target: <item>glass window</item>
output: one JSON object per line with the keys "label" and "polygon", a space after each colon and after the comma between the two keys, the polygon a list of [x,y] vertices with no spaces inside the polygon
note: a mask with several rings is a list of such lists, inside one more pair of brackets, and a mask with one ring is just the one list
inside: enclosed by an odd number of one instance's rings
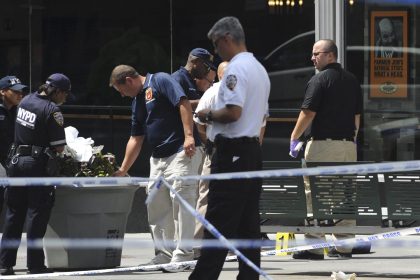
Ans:
{"label": "glass window", "polygon": [[416,74],[419,64],[418,47],[414,39],[420,35],[416,23],[420,8],[416,1],[354,1],[353,6],[346,2],[346,32],[346,68],[357,76],[363,86],[364,100],[363,129],[360,134],[362,143],[360,150],[363,160],[389,161],[418,159],[420,155],[420,149],[416,148],[420,144],[419,115],[420,95],[419,80]]}

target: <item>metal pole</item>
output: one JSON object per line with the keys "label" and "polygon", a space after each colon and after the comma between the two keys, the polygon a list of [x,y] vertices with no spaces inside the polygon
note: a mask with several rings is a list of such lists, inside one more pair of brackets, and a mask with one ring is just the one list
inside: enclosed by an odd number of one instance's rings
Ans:
{"label": "metal pole", "polygon": [[28,0],[28,28],[29,52],[29,92],[32,92],[32,7],[31,0]]}
{"label": "metal pole", "polygon": [[169,0],[170,6],[170,73],[174,72],[173,71],[173,9],[172,0]]}

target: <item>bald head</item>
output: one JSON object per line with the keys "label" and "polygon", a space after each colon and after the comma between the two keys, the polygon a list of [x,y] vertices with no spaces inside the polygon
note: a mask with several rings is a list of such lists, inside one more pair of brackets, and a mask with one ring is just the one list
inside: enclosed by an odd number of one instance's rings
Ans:
{"label": "bald head", "polygon": [[224,72],[228,64],[228,62],[226,61],[224,61],[220,63],[217,70],[217,74],[219,81],[222,80]]}

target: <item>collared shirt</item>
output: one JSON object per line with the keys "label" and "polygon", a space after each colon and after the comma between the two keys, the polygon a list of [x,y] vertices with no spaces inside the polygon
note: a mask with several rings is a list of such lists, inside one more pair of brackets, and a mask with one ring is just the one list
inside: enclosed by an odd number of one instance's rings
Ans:
{"label": "collared shirt", "polygon": [[225,124],[217,122],[213,122],[213,131],[214,135],[221,134],[227,138],[248,137],[258,137],[265,117],[268,110],[268,100],[270,89],[270,83],[268,75],[265,69],[256,59],[251,52],[241,52],[233,57],[225,70],[218,94],[215,99],[215,110],[219,110],[227,105],[236,105],[242,108],[242,112],[241,116],[237,121]]}
{"label": "collared shirt", "polygon": [[180,69],[170,75],[181,85],[183,89],[185,94],[189,100],[196,100],[201,98],[201,96],[198,90],[197,89],[196,84],[194,80],[189,73],[185,68],[181,66]]}
{"label": "collared shirt", "polygon": [[147,74],[143,90],[137,96],[133,101],[132,106],[132,119],[131,136],[138,136],[145,135],[153,150],[152,156],[156,158],[161,158],[168,157],[182,150],[184,141],[185,141],[183,126],[178,106],[182,98],[187,98],[180,86],[169,74],[160,72],[155,74]]}
{"label": "collared shirt", "polygon": [[311,78],[307,85],[305,98],[301,107],[317,113],[312,123],[311,128],[310,135],[315,138],[322,139],[328,138],[337,139],[354,137],[355,129],[355,115],[362,113],[362,93],[360,85],[355,76],[349,72],[343,69],[339,63],[331,63],[320,72]]}
{"label": "collared shirt", "polygon": [[[195,82],[189,73],[184,67],[180,67],[180,69],[170,75],[181,85],[182,89],[183,87],[184,92],[188,99],[189,100],[197,100],[201,98],[201,94],[199,92],[196,87],[196,83]],[[197,127],[194,124],[193,133],[196,147],[201,145],[201,141],[199,135]]]}
{"label": "collared shirt", "polygon": [[19,145],[34,145],[44,147],[51,147],[62,146],[66,144],[64,126],[64,119],[59,107],[45,96],[36,93],[32,93],[24,97],[18,106],[15,127],[15,138],[14,142]]}

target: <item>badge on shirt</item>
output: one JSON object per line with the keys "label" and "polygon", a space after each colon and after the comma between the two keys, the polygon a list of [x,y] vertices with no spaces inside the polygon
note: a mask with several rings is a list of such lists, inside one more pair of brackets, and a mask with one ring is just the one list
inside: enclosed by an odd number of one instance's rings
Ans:
{"label": "badge on shirt", "polygon": [[63,116],[61,112],[55,112],[53,115],[54,118],[58,125],[63,126],[64,122],[64,120]]}
{"label": "badge on shirt", "polygon": [[149,101],[151,101],[153,98],[153,93],[152,88],[148,88],[145,93],[145,98],[146,102]]}
{"label": "badge on shirt", "polygon": [[233,91],[237,83],[237,79],[235,75],[228,75],[226,78],[226,84],[227,88]]}

